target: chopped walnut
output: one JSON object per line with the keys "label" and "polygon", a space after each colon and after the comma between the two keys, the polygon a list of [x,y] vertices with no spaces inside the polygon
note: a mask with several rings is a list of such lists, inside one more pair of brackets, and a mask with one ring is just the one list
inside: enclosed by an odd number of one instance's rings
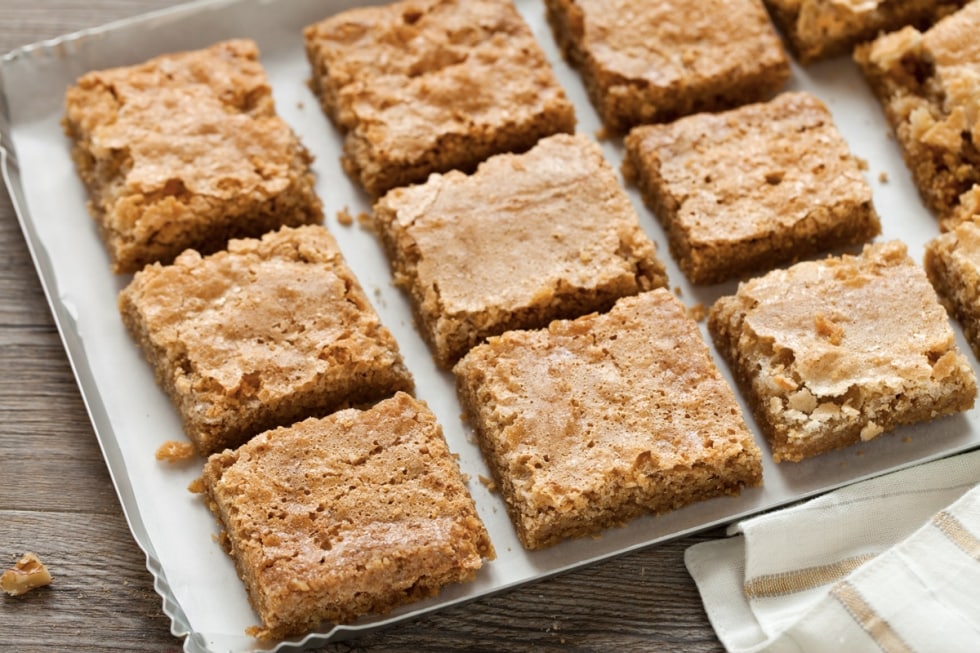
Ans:
{"label": "chopped walnut", "polygon": [[922,40],[922,34],[913,27],[908,26],[902,29],[879,38],[873,43],[870,55],[870,61],[881,70],[889,70],[899,62],[903,56],[919,47]]}
{"label": "chopped walnut", "polygon": [[12,596],[19,596],[39,587],[46,586],[52,582],[52,577],[47,569],[34,552],[28,552],[22,556],[15,566],[5,571],[0,578],[0,587],[3,591]]}
{"label": "chopped walnut", "polygon": [[173,463],[181,462],[192,458],[196,452],[193,445],[189,442],[173,441],[165,441],[156,451],[155,456],[157,460]]}

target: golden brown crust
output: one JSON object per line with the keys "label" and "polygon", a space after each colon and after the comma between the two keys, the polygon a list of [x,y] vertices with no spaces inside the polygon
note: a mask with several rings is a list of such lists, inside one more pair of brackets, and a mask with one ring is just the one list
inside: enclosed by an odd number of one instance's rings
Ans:
{"label": "golden brown crust", "polygon": [[636,2],[632,0],[546,0],[548,19],[565,58],[580,71],[591,100],[607,129],[621,134],[637,124],[666,121],[695,112],[722,109],[765,98],[790,79],[789,61],[760,0],[692,0],[685,2]]}
{"label": "golden brown crust", "polygon": [[775,462],[799,460],[873,438],[900,425],[926,421],[972,408],[977,390],[974,372],[957,346],[945,313],[923,270],[909,258],[903,243],[894,241],[866,246],[861,256],[830,257],[821,261],[800,263],[741,284],[736,294],[719,299],[710,310],[708,327],[718,349],[728,361],[770,445]]}
{"label": "golden brown crust", "polygon": [[424,404],[401,392],[366,411],[348,409],[321,419],[312,418],[286,428],[265,432],[238,449],[211,455],[203,474],[208,504],[223,528],[223,537],[263,625],[249,631],[262,639],[307,633],[325,621],[345,624],[367,613],[384,613],[399,605],[435,594],[446,584],[472,580],[486,559],[494,559],[494,549],[434,415]]}
{"label": "golden brown crust", "polygon": [[321,225],[282,229],[258,239],[231,240],[228,250],[204,258],[192,249],[182,253],[171,266],[153,264],[140,271],[120,294],[120,308],[124,322],[154,368],[157,380],[176,405],[187,433],[202,455],[238,445],[262,430],[347,406],[370,402],[413,387],[411,377],[403,363],[394,338],[383,325],[347,265],[333,237]]}
{"label": "golden brown crust", "polygon": [[509,329],[545,327],[552,319],[574,317],[598,310],[607,310],[619,297],[666,285],[666,273],[653,244],[641,229],[635,211],[598,146],[586,136],[561,134],[546,138],[526,153],[498,155],[483,163],[472,176],[456,172],[432,176],[425,184],[392,190],[374,205],[374,227],[385,244],[397,283],[409,292],[418,324],[440,366],[450,368],[466,351],[486,338]]}
{"label": "golden brown crust", "polygon": [[504,498],[521,542],[529,549],[545,548],[567,538],[593,534],[646,513],[661,513],[709,497],[738,493],[742,487],[762,484],[761,453],[746,427],[732,391],[715,366],[695,322],[689,318],[683,305],[664,288],[621,299],[607,314],[594,314],[570,321],[557,321],[539,331],[510,331],[471,350],[454,368],[460,400]]}
{"label": "golden brown crust", "polygon": [[666,228],[672,253],[687,277],[695,284],[716,283],[812,256],[835,248],[867,242],[882,231],[872,200],[872,191],[823,102],[808,93],[784,93],[770,102],[747,105],[728,112],[690,116],[666,125],[637,126],[625,139],[624,175],[638,186],[647,205]]}
{"label": "golden brown crust", "polygon": [[501,152],[524,151],[545,135],[575,130],[574,108],[564,93],[533,34],[510,0],[404,0],[383,6],[354,8],[305,28],[306,51],[313,69],[312,87],[327,115],[345,132],[343,164],[348,173],[376,198],[391,188],[424,181],[430,173],[459,169],[470,171],[483,159]]}
{"label": "golden brown crust", "polygon": [[902,149],[904,159],[926,204],[939,218],[944,229],[969,216],[962,207],[980,186],[980,69],[980,4],[975,1],[923,32],[909,26],[856,48],[854,56],[875,94],[880,101]]}
{"label": "golden brown crust", "polygon": [[90,196],[89,207],[107,245],[115,272],[134,272],[150,262],[169,262],[187,247],[207,253],[223,248],[230,237],[258,236],[286,224],[294,226],[322,221],[321,204],[315,193],[310,156],[289,127],[276,115],[269,87],[253,41],[241,40],[221,42],[206,49],[165,55],[134,66],[89,72],[66,92],[65,130],[73,142],[72,157]]}

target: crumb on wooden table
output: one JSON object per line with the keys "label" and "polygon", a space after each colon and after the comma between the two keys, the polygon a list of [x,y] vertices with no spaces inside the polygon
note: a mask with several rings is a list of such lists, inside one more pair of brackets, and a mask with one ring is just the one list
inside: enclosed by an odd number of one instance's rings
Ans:
{"label": "crumb on wooden table", "polygon": [[53,580],[51,574],[35,553],[29,552],[23,555],[14,566],[4,571],[0,579],[0,588],[10,596],[19,596],[39,587],[49,585]]}

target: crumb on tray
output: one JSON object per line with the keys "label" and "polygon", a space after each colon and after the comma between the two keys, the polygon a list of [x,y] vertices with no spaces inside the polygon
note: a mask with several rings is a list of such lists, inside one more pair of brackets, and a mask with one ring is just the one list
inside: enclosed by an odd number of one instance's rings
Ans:
{"label": "crumb on tray", "polygon": [[155,452],[155,458],[159,461],[165,461],[172,464],[188,460],[195,456],[196,452],[195,448],[190,442],[169,440],[163,443]]}

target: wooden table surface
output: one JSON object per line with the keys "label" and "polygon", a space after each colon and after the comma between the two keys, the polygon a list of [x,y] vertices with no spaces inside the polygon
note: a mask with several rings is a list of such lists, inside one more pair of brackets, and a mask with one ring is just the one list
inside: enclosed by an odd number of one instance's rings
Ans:
{"label": "wooden table surface", "polygon": [[[28,550],[36,551],[55,576],[54,584],[21,597],[0,596],[0,651],[179,651],[183,643],[172,635],[142,553],[129,531],[19,227],[6,189],[0,192],[0,567],[6,568]],[[721,535],[717,531],[676,541],[398,625],[322,650],[409,651],[469,650],[500,651],[557,650],[712,652],[723,650],[707,621],[696,589],[683,564],[683,552],[690,544]],[[167,6],[169,0],[0,0],[0,54],[25,44]]]}

